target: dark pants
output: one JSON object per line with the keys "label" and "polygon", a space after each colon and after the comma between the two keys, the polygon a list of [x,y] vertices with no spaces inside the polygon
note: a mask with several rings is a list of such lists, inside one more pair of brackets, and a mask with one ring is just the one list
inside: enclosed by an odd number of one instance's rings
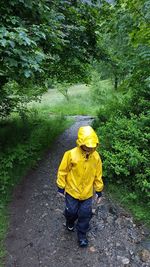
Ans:
{"label": "dark pants", "polygon": [[85,200],[79,200],[74,198],[67,193],[66,194],[66,198],[65,196],[66,202],[65,215],[66,219],[66,223],[69,225],[73,225],[76,220],[78,219],[76,226],[78,234],[78,238],[85,238],[86,236],[86,234],[89,228],[89,223],[92,216],[92,197]]}

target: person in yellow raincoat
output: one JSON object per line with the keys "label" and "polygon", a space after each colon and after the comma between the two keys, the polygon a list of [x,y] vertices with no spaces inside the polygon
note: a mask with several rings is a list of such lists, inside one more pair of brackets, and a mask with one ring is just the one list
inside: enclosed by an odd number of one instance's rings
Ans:
{"label": "person in yellow raincoat", "polygon": [[58,170],[57,180],[58,192],[61,195],[65,195],[65,208],[66,226],[69,231],[73,231],[75,221],[77,220],[76,226],[77,230],[79,246],[84,247],[88,246],[88,240],[86,234],[89,228],[89,223],[92,216],[92,198],[95,192],[96,200],[99,203],[101,198],[103,189],[102,172],[102,164],[100,156],[96,150],[99,143],[97,135],[91,126],[84,126],[79,128],[78,133],[77,146],[69,151],[66,151],[64,155]]}

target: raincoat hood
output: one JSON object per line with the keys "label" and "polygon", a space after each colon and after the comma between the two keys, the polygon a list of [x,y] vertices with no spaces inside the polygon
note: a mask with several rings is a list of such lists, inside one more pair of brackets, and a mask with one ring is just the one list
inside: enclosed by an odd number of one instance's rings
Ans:
{"label": "raincoat hood", "polygon": [[99,143],[98,137],[97,135],[91,126],[82,126],[84,127],[80,127],[78,131],[78,138],[76,142],[78,146],[80,146],[84,145],[91,148],[95,148]]}

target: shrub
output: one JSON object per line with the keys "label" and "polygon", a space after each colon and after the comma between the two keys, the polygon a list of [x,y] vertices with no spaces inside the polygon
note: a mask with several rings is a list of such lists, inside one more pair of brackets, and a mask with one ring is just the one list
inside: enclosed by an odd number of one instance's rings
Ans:
{"label": "shrub", "polygon": [[[0,166],[1,164],[0,173],[0,194],[5,195],[9,194],[9,190],[17,183],[23,174],[39,160],[41,156],[43,151],[48,148],[50,144],[60,132],[64,129],[66,124],[66,120],[62,117],[58,117],[52,118],[44,116],[31,112],[23,121],[19,118],[16,118],[8,122],[1,127],[0,135],[1,139],[0,146],[1,150],[0,155]],[[4,143],[5,139],[7,141]]]}
{"label": "shrub", "polygon": [[149,176],[150,172],[149,163],[149,149],[148,144],[150,135],[148,129],[149,131],[148,125],[150,118],[142,114],[138,117],[132,115],[131,119],[124,116],[120,117],[116,116],[112,117],[104,124],[97,128],[98,135],[102,141],[101,149],[100,150],[102,155],[104,167],[104,177],[107,177],[109,180],[126,185],[132,191],[136,190],[141,196],[145,201],[149,199],[150,195],[150,187]]}

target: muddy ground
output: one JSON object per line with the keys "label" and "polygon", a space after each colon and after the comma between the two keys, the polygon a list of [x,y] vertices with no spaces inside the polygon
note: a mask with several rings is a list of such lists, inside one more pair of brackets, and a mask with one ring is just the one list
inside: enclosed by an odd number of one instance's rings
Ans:
{"label": "muddy ground", "polygon": [[77,116],[74,125],[63,133],[52,146],[47,154],[36,169],[30,171],[21,184],[16,189],[14,193],[13,201],[10,206],[10,226],[6,241],[6,245],[8,253],[5,263],[5,267],[99,267],[120,267],[124,266],[133,267],[146,267],[150,266],[150,247],[149,230],[140,225],[136,225],[131,216],[125,211],[110,199],[104,195],[101,204],[96,209],[96,211],[91,221],[91,229],[88,234],[89,242],[88,248],[79,248],[77,242],[76,232],[71,233],[67,231],[63,225],[65,221],[63,215],[64,203],[63,199],[57,196],[56,179],[57,170],[63,154],[67,150],[74,147],[78,128],[83,125],[89,125],[92,121],[91,117]]}

